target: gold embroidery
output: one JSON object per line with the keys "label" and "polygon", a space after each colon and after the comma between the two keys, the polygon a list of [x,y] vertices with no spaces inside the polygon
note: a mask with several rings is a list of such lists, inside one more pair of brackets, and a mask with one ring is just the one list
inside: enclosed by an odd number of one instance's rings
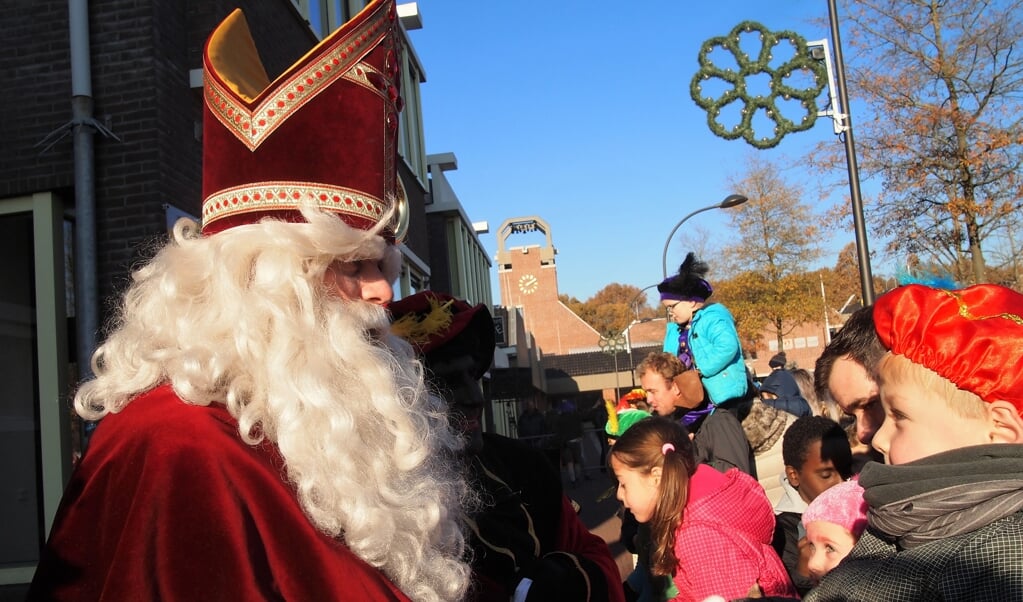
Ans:
{"label": "gold embroidery", "polygon": [[971,320],[983,320],[997,318],[1001,318],[1009,320],[1018,325],[1023,326],[1023,319],[1019,315],[1004,312],[986,316],[980,316],[974,315],[966,305],[960,295],[952,291],[942,290],[944,294],[955,299],[958,305],[958,312],[964,319]]}
{"label": "gold embroidery", "polygon": [[204,71],[204,100],[214,116],[250,150],[254,150],[296,111],[341,78],[354,82],[387,100],[385,92],[372,85],[367,77],[367,73],[380,73],[371,67],[361,62],[364,57],[381,43],[389,34],[388,20],[381,18],[371,18],[349,35],[338,39],[305,68],[283,81],[273,83],[274,91],[268,95],[254,108],[250,109],[247,103],[211,73]]}
{"label": "gold embroidery", "polygon": [[389,207],[381,200],[352,189],[320,183],[290,182],[260,182],[224,189],[210,196],[204,201],[202,211],[203,224],[207,224],[235,214],[264,211],[297,210],[303,198],[307,195],[312,195],[317,201],[319,207],[326,210],[364,217],[376,223]]}

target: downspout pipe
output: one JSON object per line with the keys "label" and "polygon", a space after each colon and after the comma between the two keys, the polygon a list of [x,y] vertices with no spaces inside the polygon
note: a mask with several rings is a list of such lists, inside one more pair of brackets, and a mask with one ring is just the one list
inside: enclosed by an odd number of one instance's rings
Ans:
{"label": "downspout pipe", "polygon": [[69,23],[72,93],[71,97],[74,168],[75,207],[74,264],[76,331],[76,355],[80,379],[92,378],[91,357],[97,346],[98,320],[98,292],[97,263],[94,135],[97,129],[93,114],[88,6],[88,0],[69,0]]}

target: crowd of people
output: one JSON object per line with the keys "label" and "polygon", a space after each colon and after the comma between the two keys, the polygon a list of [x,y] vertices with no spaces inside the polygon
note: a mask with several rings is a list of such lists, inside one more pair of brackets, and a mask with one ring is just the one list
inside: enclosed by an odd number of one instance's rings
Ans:
{"label": "crowd of people", "polygon": [[[723,306],[714,313],[727,326],[710,333],[696,329],[712,291],[699,262],[689,255],[675,276],[660,284],[661,302],[676,326],[668,330],[664,352],[651,353],[636,371],[649,395],[653,417],[636,422],[616,439],[610,453],[620,500],[640,524],[634,537],[644,543],[624,590],[628,600],[730,600],[762,598],[820,600],[1023,600],[1023,387],[1023,295],[996,284],[949,290],[917,284],[900,286],[854,313],[823,351],[811,374],[788,370],[783,352],[770,359],[771,372],[758,388],[746,375],[731,374],[735,391],[745,377],[749,405],[733,396],[714,396],[707,377],[723,379],[720,360],[737,340],[734,323]],[[771,450],[779,446],[784,469],[773,473],[781,492],[769,501],[767,484],[757,485],[740,462],[722,462],[706,450],[735,448],[735,436],[702,429],[718,413],[734,416],[746,406],[741,422],[747,448],[755,450],[754,478]],[[721,495],[708,510],[707,495]]]}
{"label": "crowd of people", "polygon": [[[547,415],[528,402],[518,421],[522,440],[484,432],[482,377],[494,360],[493,320],[486,307],[429,290],[393,300],[405,211],[395,166],[400,74],[394,57],[400,43],[393,0],[376,0],[292,67],[293,74],[310,70],[310,95],[295,101],[259,68],[244,17],[237,11],[216,28],[205,48],[204,201],[201,223],[179,221],[169,242],[135,273],[92,364],[94,375],[74,394],[77,413],[98,425],[65,491],[28,592],[31,600],[438,600],[603,602],[766,598],[811,600],[1022,600],[1023,580],[1023,295],[993,284],[948,291],[916,284],[899,287],[853,315],[824,350],[813,371],[789,371],[784,353],[771,358],[772,373],[759,386],[746,368],[732,313],[712,298],[707,265],[691,253],[657,288],[669,322],[662,351],[651,353],[635,370],[642,388],[588,409],[560,399]],[[603,428],[601,466],[612,474],[623,510],[622,540],[638,561],[624,580],[607,543],[585,527],[564,488],[589,477],[582,464],[583,415]],[[294,138],[341,120],[349,137],[324,135],[321,162],[293,152]],[[277,94],[271,125],[242,123],[237,116]]]}

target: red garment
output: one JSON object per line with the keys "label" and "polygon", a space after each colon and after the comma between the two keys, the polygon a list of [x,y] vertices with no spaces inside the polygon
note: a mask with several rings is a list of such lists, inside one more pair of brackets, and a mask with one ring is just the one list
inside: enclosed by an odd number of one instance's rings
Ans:
{"label": "red garment", "polygon": [[361,600],[408,600],[384,575],[353,554],[342,542],[317,530],[304,514],[290,485],[283,480],[284,464],[275,446],[267,443],[252,447],[241,440],[237,423],[221,405],[202,407],[185,404],[165,385],[142,395],[119,413],[106,416],[95,431],[87,453],[71,477],[30,590],[29,599],[62,600]]}
{"label": "red garment", "polygon": [[701,601],[714,594],[729,599],[744,598],[754,584],[759,584],[765,596],[786,596],[798,598],[785,568],[771,545],[775,521],[772,508],[760,484],[750,476],[734,468],[723,474],[701,463],[690,481],[689,496],[681,524],[676,533],[675,554],[679,560],[674,580],[680,593],[674,601]]}
{"label": "red garment", "polygon": [[[563,501],[560,523],[562,527],[558,533],[557,550],[569,550],[574,555],[586,558],[599,565],[607,581],[607,590],[606,595],[609,602],[625,602],[621,574],[615,560],[609,553],[608,545],[603,539],[589,531],[580,519],[568,496],[562,496]],[[590,599],[600,599],[597,594],[593,592]]]}

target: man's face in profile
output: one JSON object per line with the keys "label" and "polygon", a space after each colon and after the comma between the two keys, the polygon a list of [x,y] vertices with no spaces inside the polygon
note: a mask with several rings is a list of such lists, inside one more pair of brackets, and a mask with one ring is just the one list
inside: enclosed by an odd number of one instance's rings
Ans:
{"label": "man's face in profile", "polygon": [[477,454],[482,448],[482,416],[484,399],[479,380],[475,378],[477,365],[470,353],[441,353],[430,356],[427,363],[428,378],[448,404],[448,413],[453,427],[462,434],[465,441],[467,454]]}
{"label": "man's face in profile", "polygon": [[879,387],[862,365],[848,356],[835,360],[828,383],[831,396],[845,414],[852,416],[856,419],[856,435],[859,442],[869,445],[884,420],[884,410],[880,400]]}

